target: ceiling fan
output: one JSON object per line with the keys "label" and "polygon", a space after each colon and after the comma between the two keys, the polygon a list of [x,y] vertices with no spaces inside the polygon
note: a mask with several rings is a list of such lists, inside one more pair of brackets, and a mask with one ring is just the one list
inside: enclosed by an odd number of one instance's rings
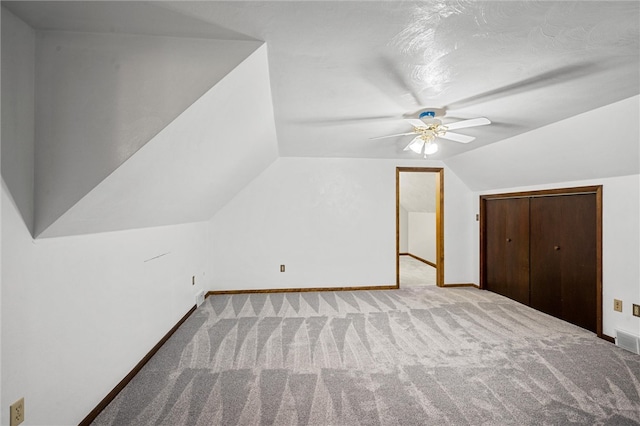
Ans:
{"label": "ceiling fan", "polygon": [[438,146],[434,139],[439,138],[449,140],[461,143],[468,143],[473,141],[475,137],[452,132],[449,130],[454,130],[491,124],[490,120],[483,117],[465,120],[447,124],[443,124],[441,120],[436,117],[436,112],[432,110],[425,110],[419,114],[419,119],[404,119],[413,126],[413,130],[409,132],[372,138],[372,140],[393,137],[409,135],[415,135],[414,139],[403,149],[406,151],[410,150],[418,154],[423,154],[424,158],[437,152]]}

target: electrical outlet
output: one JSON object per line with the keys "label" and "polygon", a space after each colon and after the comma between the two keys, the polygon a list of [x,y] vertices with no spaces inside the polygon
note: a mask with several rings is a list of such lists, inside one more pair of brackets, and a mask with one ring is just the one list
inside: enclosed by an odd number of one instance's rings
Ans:
{"label": "electrical outlet", "polygon": [[10,405],[10,426],[16,426],[20,424],[24,421],[24,398],[20,398],[19,400]]}
{"label": "electrical outlet", "polygon": [[633,316],[640,317],[640,305],[634,304],[633,305]]}
{"label": "electrical outlet", "polygon": [[614,299],[614,311],[621,312],[622,312],[623,308],[622,307],[622,301],[618,299]]}
{"label": "electrical outlet", "polygon": [[280,272],[285,272],[285,265],[280,265]]}

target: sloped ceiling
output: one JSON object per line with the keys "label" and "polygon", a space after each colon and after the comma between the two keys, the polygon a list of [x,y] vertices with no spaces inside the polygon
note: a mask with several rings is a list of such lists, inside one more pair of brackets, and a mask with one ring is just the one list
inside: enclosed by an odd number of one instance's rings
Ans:
{"label": "sloped ceiling", "polygon": [[235,32],[227,28],[175,13],[146,1],[3,1],[2,5],[6,7],[32,27],[44,31],[60,31],[113,34],[118,33],[146,35],[200,38],[223,40],[255,40],[241,33]]}
{"label": "sloped ceiling", "polygon": [[[143,2],[128,2],[117,5],[112,2],[12,2],[2,4],[36,29],[35,80],[35,225],[34,236],[46,237],[99,232],[206,220],[237,191],[277,157],[277,149],[266,46],[262,42],[209,23],[204,23]],[[248,108],[255,114],[250,126],[245,126]]]}
{"label": "sloped ceiling", "polygon": [[[271,100],[266,46],[262,46],[219,82],[78,202],[42,233],[40,237],[49,237],[99,232],[202,221],[207,220],[258,174],[277,158],[277,145]],[[249,104],[254,115],[251,126],[245,126],[244,112]]]}
{"label": "sloped ceiling", "polygon": [[38,33],[36,56],[36,83],[35,232],[39,234],[188,108],[201,96],[233,70],[259,46],[259,42],[217,40],[120,34],[101,34],[47,31]]}
{"label": "sloped ceiling", "polygon": [[640,97],[636,96],[508,139],[450,158],[445,163],[474,191],[571,181],[640,174]]}
{"label": "sloped ceiling", "polygon": [[408,136],[373,141],[368,138],[410,131],[402,118],[427,107],[446,108],[446,121],[484,116],[493,121],[493,125],[459,131],[478,138],[469,145],[443,141],[434,159],[444,159],[637,95],[640,89],[640,1],[450,1],[440,0],[419,2],[166,2],[164,7],[264,40],[269,44],[275,114],[281,156],[399,158],[415,157],[412,153],[402,151],[412,137]]}
{"label": "sloped ceiling", "polygon": [[[197,99],[256,49],[256,39],[268,45],[268,68],[261,68],[269,80],[278,155],[303,157],[414,158],[414,153],[402,151],[411,138],[369,139],[410,130],[403,119],[434,107],[445,114],[444,123],[485,115],[492,125],[459,131],[477,138],[470,145],[444,141],[433,158],[451,166],[472,189],[514,185],[522,169],[512,167],[499,178],[486,172],[486,164],[522,163],[523,152],[538,154],[539,143],[527,134],[569,120],[569,127],[586,123],[571,118],[629,99],[626,109],[640,93],[640,3],[636,1],[436,1],[424,2],[191,1],[151,2],[2,2],[40,33],[38,57],[46,59],[38,78],[36,193],[36,232],[42,232],[55,222],[50,235],[82,231],[70,222],[76,215],[97,223],[97,206],[119,205],[113,194],[98,203],[100,182],[126,164],[125,160],[157,135]],[[127,102],[106,102],[110,96],[93,97],[90,86],[108,87],[122,72],[141,66],[138,60],[158,51],[167,63],[151,61],[157,71],[177,63],[195,71],[150,89],[140,67],[126,89],[132,93],[119,100],[137,98],[135,90],[148,91],[141,111],[130,113]],[[546,171],[545,177],[522,179],[559,181],[590,175],[592,162],[569,161]],[[160,46],[138,49],[128,62],[109,41],[136,38],[153,38]],[[621,167],[616,156],[609,155],[598,166],[599,174],[609,176],[639,169],[626,163]],[[263,109],[247,102],[244,109],[232,109],[241,127],[251,127]],[[558,164],[579,146],[563,136],[548,147]],[[42,103],[42,87],[51,87],[63,87],[73,81],[77,98],[88,93],[87,103],[69,102],[66,89],[46,95]],[[223,43],[225,47],[205,53],[207,49],[171,48],[195,37],[204,44]],[[134,172],[126,171],[102,188],[137,186]],[[86,80],[74,73],[91,61],[106,79]],[[104,120],[85,126],[84,113],[97,105],[94,116],[107,112]],[[632,128],[639,120],[627,112],[613,125]],[[171,105],[153,100],[169,86],[176,95],[164,92]],[[225,106],[218,104],[210,115],[231,117]],[[191,92],[175,85],[193,81],[203,83]],[[83,200],[67,218],[61,217],[91,192],[93,201]],[[55,111],[55,119],[43,120],[46,111]],[[215,148],[236,158],[226,145]],[[85,45],[73,35],[88,34]],[[182,188],[205,196],[200,188]],[[50,169],[56,169],[57,178],[49,178]],[[564,136],[572,132],[559,124]],[[153,153],[148,158],[160,158],[165,154]],[[207,81],[209,69],[217,76]],[[596,132],[609,130],[608,122]],[[177,52],[173,61],[166,51]],[[229,145],[241,143],[237,137]],[[166,220],[176,214],[167,212]]]}
{"label": "sloped ceiling", "polygon": [[424,2],[192,1],[135,2],[5,2],[19,15],[45,29],[109,32],[185,34],[185,22],[190,22],[196,33],[205,34],[209,25],[210,38],[262,40],[269,46],[269,65],[280,156],[413,158],[413,154],[402,151],[408,140],[402,137],[372,141],[368,139],[408,130],[402,118],[429,107],[445,109],[445,122],[486,115],[495,124],[464,131],[477,138],[472,144],[444,143],[433,159],[443,159],[504,139],[637,95],[640,91],[640,1],[477,1],[441,0]]}

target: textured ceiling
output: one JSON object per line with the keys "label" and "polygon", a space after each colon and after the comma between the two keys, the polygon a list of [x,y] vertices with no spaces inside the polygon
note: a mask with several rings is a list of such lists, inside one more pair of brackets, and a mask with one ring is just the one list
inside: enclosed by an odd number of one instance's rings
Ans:
{"label": "textured ceiling", "polygon": [[[478,137],[468,145],[445,141],[433,159],[444,159],[639,94],[640,1],[482,2],[461,0],[418,2],[246,2],[242,1],[160,2],[31,2],[9,3],[12,10],[36,28],[106,32],[130,32],[232,39],[255,39],[267,41],[273,100],[280,156],[408,158],[415,154],[403,151],[411,136],[377,140],[371,138],[410,130],[402,118],[429,106],[446,110],[446,122],[486,115],[494,124],[459,132]],[[245,105],[248,124],[252,115],[251,105]]]}
{"label": "textured ceiling", "polygon": [[477,136],[477,140],[467,145],[450,142],[441,142],[441,151],[433,157],[441,159],[526,132],[635,95],[639,93],[639,2],[530,1],[490,2],[462,1],[415,2],[171,2],[162,4],[182,13],[266,41],[269,47],[275,115],[281,155],[405,158],[414,155],[402,151],[411,136],[372,141],[368,138],[407,131],[408,127],[401,117],[427,107],[447,108],[447,118],[452,120],[486,116],[496,124],[459,132]]}
{"label": "textured ceiling", "polygon": [[[250,139],[259,154],[264,147],[271,156],[382,158],[410,159],[417,155],[403,150],[412,136],[371,139],[412,130],[404,118],[415,117],[423,109],[438,109],[446,123],[483,116],[492,120],[492,125],[459,130],[478,139],[468,144],[439,140],[440,151],[430,158],[441,161],[472,189],[479,190],[640,173],[638,154],[638,105],[640,89],[640,1],[471,1],[459,0],[419,2],[207,1],[128,2],[82,1],[56,2],[1,2],[14,14],[39,32],[37,47],[38,75],[49,75],[42,67],[44,40],[72,36],[90,45],[79,53],[109,64],[104,45],[91,45],[91,37],[113,40],[149,36],[171,52],[164,60],[203,69],[202,76],[211,75],[211,62],[227,66],[246,53],[222,51],[180,60],[166,38],[184,37],[187,44],[221,39],[228,48],[266,43],[265,62],[253,71],[269,88],[252,97],[242,79],[234,81],[225,93],[227,102],[212,102],[207,114],[196,115],[187,104],[183,115],[201,117],[214,116],[234,124],[233,129],[208,128],[207,119],[184,128],[205,129],[216,143],[208,155],[240,168],[234,172],[245,178],[257,175],[269,161],[250,163],[236,147],[248,130],[267,137]],[[202,157],[190,181],[180,181],[178,169],[154,133],[174,127],[169,118],[132,148],[124,137],[114,138],[112,151],[141,152],[135,160],[108,166],[103,182],[92,182],[78,192],[83,198],[66,212],[56,211],[52,218],[68,215],[48,232],[52,235],[110,230],[201,219],[230,197],[205,186],[202,176],[210,164]],[[118,203],[126,187],[145,195],[155,182],[153,176],[176,176],[171,206],[157,223],[128,222],[117,215],[128,208]],[[36,164],[36,176],[51,166],[77,183],[88,183],[86,170],[95,171],[111,156],[101,154],[96,161],[74,160],[57,146],[51,148],[62,162],[57,167],[37,143],[37,151],[46,161]],[[100,76],[86,70],[87,62],[64,61],[62,65],[76,90],[85,80],[72,78],[77,69],[101,81]],[[130,64],[155,68],[154,74],[166,72],[167,66],[154,66],[147,56],[163,50],[142,50]],[[62,185],[46,193],[53,200],[63,199],[71,185]],[[153,107],[132,92],[120,90],[139,108]],[[598,142],[604,137],[616,138],[605,156],[600,153]],[[150,90],[163,99],[156,105],[174,104],[180,96],[164,96],[162,90]],[[179,204],[197,204],[194,218],[180,213]],[[102,101],[91,104],[121,115],[125,110]],[[206,205],[184,197],[188,193],[212,200]],[[49,103],[58,114],[73,103]],[[64,163],[85,170],[84,174],[70,173]],[[161,194],[153,194],[148,206],[160,204]],[[140,128],[127,129],[126,135],[138,135]],[[152,173],[142,184],[136,175]],[[55,55],[62,55],[60,45],[51,46]],[[197,90],[196,97],[206,94],[209,86]],[[42,106],[42,91],[38,91],[36,104]],[[191,84],[197,78],[182,78],[180,82]],[[142,150],[149,139],[157,146]],[[220,185],[233,176],[220,176]],[[35,118],[42,134],[42,120]],[[44,211],[36,201],[36,213]],[[136,50],[129,42],[125,50]],[[115,206],[111,214],[104,206]],[[135,118],[125,114],[124,121]]]}

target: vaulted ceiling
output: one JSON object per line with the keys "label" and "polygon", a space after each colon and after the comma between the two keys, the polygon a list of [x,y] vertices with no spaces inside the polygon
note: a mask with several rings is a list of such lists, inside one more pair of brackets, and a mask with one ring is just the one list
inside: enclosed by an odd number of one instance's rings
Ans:
{"label": "vaulted ceiling", "polygon": [[[168,181],[180,174],[170,160],[175,157],[199,169],[230,163],[239,165],[225,175],[249,180],[277,156],[415,159],[415,154],[403,150],[412,136],[374,140],[370,138],[410,131],[405,120],[425,109],[438,109],[446,122],[483,116],[492,120],[492,125],[458,131],[477,138],[470,144],[443,141],[433,158],[449,165],[474,190],[501,186],[494,175],[501,166],[526,155],[553,155],[558,148],[561,160],[574,151],[595,161],[599,158],[593,147],[583,152],[585,138],[594,141],[619,128],[616,149],[591,177],[638,172],[638,119],[633,117],[640,91],[640,3],[636,1],[599,2],[567,1],[437,1],[423,2],[191,1],[159,2],[5,2],[1,3],[38,32],[38,61],[56,71],[56,61],[78,66],[113,67],[106,76],[120,75],[148,60],[150,76],[169,65],[161,60],[154,62],[154,54],[177,58],[187,69],[174,80],[153,80],[179,89],[129,87],[144,93],[136,99],[104,105],[129,108],[130,117],[116,117],[112,134],[100,143],[116,147],[102,152],[96,147],[95,157],[109,157],[110,161],[90,161],[76,171],[84,178],[70,174],[75,191],[46,188],[53,180],[41,180],[40,219],[36,218],[36,233],[59,235],[143,226],[119,218],[116,210],[131,206],[137,194],[149,193],[159,175]],[[219,187],[199,185],[192,200],[177,195],[209,175],[199,172],[175,185],[175,202],[154,225],[206,217],[230,196]],[[162,135],[178,125],[182,110],[199,120],[208,120],[190,108],[203,108],[213,116],[226,118],[236,131],[202,123],[204,137],[215,141],[206,156],[180,154],[160,147],[174,143]],[[557,168],[548,181],[588,177],[570,167],[585,168],[569,161],[569,170]],[[36,169],[50,170],[51,155],[42,155],[42,148],[61,149],[41,139],[35,144],[42,157]],[[76,124],[94,118],[82,108],[59,118]],[[131,202],[118,206],[108,194],[122,193],[124,187],[131,188]],[[536,170],[525,165],[510,171],[528,184]],[[137,56],[118,52],[117,44],[127,45],[130,36],[140,48]],[[161,172],[140,183],[135,174],[148,172],[154,163]],[[179,217],[178,205],[190,205],[196,210],[193,218]],[[606,107],[632,98],[619,117]],[[57,137],[87,139],[89,135],[70,132],[71,125]],[[40,69],[40,88],[62,87],[60,82],[48,82]],[[200,208],[196,199],[207,194],[218,200]],[[562,125],[572,119],[585,129],[573,138],[573,126]],[[52,93],[52,101],[64,99],[64,93]],[[84,81],[67,74],[66,83]],[[206,163],[219,152],[220,163]],[[560,129],[561,146],[556,138],[553,129]],[[145,218],[148,212],[141,208],[136,214]],[[262,86],[252,87],[250,81],[261,81]],[[100,230],[95,223],[111,224]],[[226,88],[214,88],[223,81]]]}
{"label": "vaulted ceiling", "polygon": [[407,137],[372,141],[368,138],[408,131],[408,125],[401,119],[428,107],[445,108],[448,121],[485,116],[495,124],[460,132],[478,137],[472,144],[443,143],[435,159],[443,159],[511,137],[638,94],[640,89],[639,69],[639,2],[428,1],[428,2],[171,2],[161,4],[177,12],[266,41],[268,46],[276,125],[281,155],[398,158],[413,157],[402,150],[408,142]]}

